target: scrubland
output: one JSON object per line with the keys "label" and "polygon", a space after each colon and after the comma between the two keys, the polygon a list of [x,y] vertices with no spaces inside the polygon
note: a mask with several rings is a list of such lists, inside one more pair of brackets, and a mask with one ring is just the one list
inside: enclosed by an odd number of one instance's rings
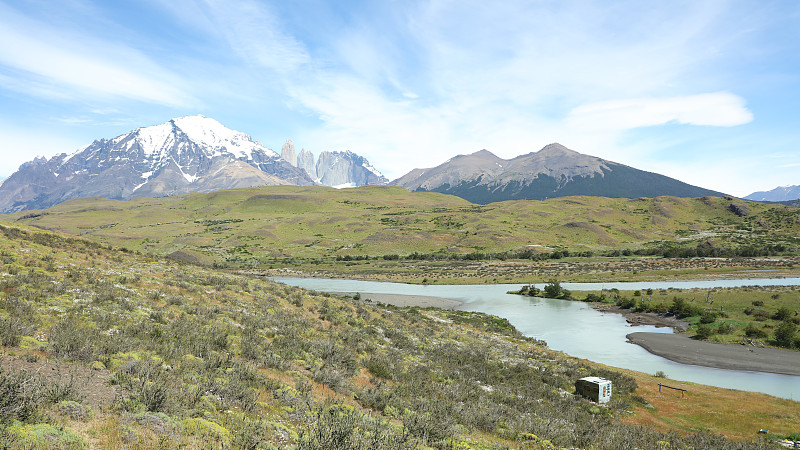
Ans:
{"label": "scrubland", "polygon": [[[738,410],[720,408],[714,421],[686,415],[686,410],[709,407],[717,396],[690,396],[680,411],[655,395],[649,375],[604,367],[549,350],[544,343],[520,336],[505,320],[479,313],[393,307],[306,291],[252,277],[137,254],[79,238],[7,225],[0,227],[0,331],[0,441],[8,448],[550,448],[762,448],[770,442],[736,426],[734,417],[754,411],[776,411],[761,422],[775,433],[792,434],[791,423],[799,423],[797,403],[752,393],[729,392],[726,401],[732,404],[746,398]],[[616,387],[612,403],[601,406],[574,395],[573,381],[588,374],[610,378]]]}

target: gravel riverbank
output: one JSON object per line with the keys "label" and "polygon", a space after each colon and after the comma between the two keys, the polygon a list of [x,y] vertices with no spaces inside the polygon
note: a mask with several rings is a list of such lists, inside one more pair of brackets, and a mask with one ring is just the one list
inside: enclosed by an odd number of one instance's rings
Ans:
{"label": "gravel riverbank", "polygon": [[742,345],[717,343],[695,340],[685,335],[641,332],[637,332],[626,335],[629,342],[639,345],[654,354],[680,363],[727,369],[765,372],[800,376],[800,352],[774,348],[764,348]]}

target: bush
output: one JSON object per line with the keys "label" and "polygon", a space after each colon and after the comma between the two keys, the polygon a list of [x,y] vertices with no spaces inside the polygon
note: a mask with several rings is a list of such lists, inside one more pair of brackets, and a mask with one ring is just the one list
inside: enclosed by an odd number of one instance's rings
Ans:
{"label": "bush", "polygon": [[82,323],[76,317],[69,315],[64,318],[51,328],[48,340],[54,353],[59,356],[84,362],[91,362],[95,360],[95,344],[91,337],[99,334],[91,327]]}
{"label": "bush", "polygon": [[635,307],[636,303],[634,299],[632,298],[622,298],[617,301],[617,305],[621,308],[624,309],[631,309]]}
{"label": "bush", "polygon": [[34,416],[38,413],[38,407],[44,401],[39,394],[41,386],[41,382],[28,372],[22,371],[5,371],[0,368],[0,422],[6,422],[15,419],[22,420],[26,420]]}
{"label": "bush", "polygon": [[55,409],[58,413],[71,419],[72,420],[81,421],[85,422],[94,418],[94,412],[91,407],[82,404],[71,400],[63,401],[55,405]]}
{"label": "bush", "polygon": [[770,318],[770,316],[768,312],[764,310],[754,310],[752,314],[753,318],[758,321],[765,321]]}
{"label": "bush", "polygon": [[729,323],[723,323],[718,326],[717,331],[718,334],[730,334],[733,330],[733,326]]}
{"label": "bush", "polygon": [[374,355],[364,362],[364,366],[373,376],[391,380],[393,377],[393,366],[391,362],[388,358]]}
{"label": "bush", "polygon": [[553,280],[546,284],[543,290],[543,296],[547,298],[571,298],[571,293],[567,290],[562,287],[558,281]]}
{"label": "bush", "polygon": [[4,448],[33,449],[79,449],[88,448],[88,444],[83,437],[70,429],[65,427],[56,427],[52,425],[42,423],[38,424],[23,424],[19,422],[15,422],[5,430],[9,442],[5,443],[0,441]]}
{"label": "bush", "polygon": [[783,321],[779,326],[775,328],[774,332],[775,340],[778,345],[782,347],[790,348],[794,346],[794,342],[796,330],[796,326],[792,323],[788,321]]}
{"label": "bush", "polygon": [[31,331],[31,327],[26,326],[19,318],[12,318],[10,317],[5,319],[0,320],[0,343],[4,346],[15,347],[19,346],[22,335],[28,335]]}
{"label": "bush", "polygon": [[714,329],[708,325],[702,324],[697,327],[696,336],[698,339],[705,340],[712,336],[714,333]]}
{"label": "bush", "polygon": [[673,314],[679,318],[684,318],[694,316],[698,316],[702,314],[702,312],[700,308],[689,303],[685,299],[678,297],[673,297],[673,304],[669,308],[669,312]]}
{"label": "bush", "polygon": [[703,312],[700,319],[700,323],[703,324],[708,324],[712,323],[716,320],[717,316],[714,312],[708,311],[704,311],[706,312]]}
{"label": "bush", "polygon": [[202,418],[189,418],[182,422],[185,432],[190,435],[196,436],[202,440],[205,444],[217,443],[226,448],[230,443],[231,439],[231,435],[230,431],[216,423]]}
{"label": "bush", "polygon": [[786,307],[782,307],[777,310],[777,312],[771,317],[775,320],[780,321],[786,321],[790,319],[793,315],[793,311]]}
{"label": "bush", "polygon": [[755,326],[751,321],[745,328],[745,336],[752,338],[766,338],[767,334],[764,330]]}

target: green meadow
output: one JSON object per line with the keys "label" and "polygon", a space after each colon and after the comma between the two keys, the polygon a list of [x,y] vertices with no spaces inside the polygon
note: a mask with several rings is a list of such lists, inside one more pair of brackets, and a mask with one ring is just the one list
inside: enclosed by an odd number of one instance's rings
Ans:
{"label": "green meadow", "polygon": [[566,251],[566,255],[604,255],[731,256],[796,255],[800,237],[800,214],[796,208],[723,198],[696,198],[614,199],[595,197],[574,197],[537,201],[510,201],[477,206],[457,197],[433,193],[413,193],[398,187],[376,186],[337,190],[328,187],[277,187],[242,189],[164,198],[142,198],[126,202],[94,198],[72,200],[43,211],[28,211],[5,216],[5,220],[84,237],[148,254],[167,255],[182,261],[223,264],[233,267],[267,268],[277,262],[323,262],[346,258],[402,258],[416,254],[429,259],[465,258],[472,254],[477,259],[528,257]]}

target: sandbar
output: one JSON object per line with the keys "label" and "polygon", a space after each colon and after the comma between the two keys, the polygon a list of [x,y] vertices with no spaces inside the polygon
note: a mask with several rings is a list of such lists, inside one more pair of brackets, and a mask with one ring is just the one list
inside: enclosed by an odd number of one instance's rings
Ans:
{"label": "sandbar", "polygon": [[726,344],[702,341],[691,338],[685,335],[641,332],[636,332],[627,335],[628,341],[641,346],[651,353],[680,363],[734,370],[756,371],[800,376],[800,352],[796,351],[773,348],[756,347],[748,345]]}

